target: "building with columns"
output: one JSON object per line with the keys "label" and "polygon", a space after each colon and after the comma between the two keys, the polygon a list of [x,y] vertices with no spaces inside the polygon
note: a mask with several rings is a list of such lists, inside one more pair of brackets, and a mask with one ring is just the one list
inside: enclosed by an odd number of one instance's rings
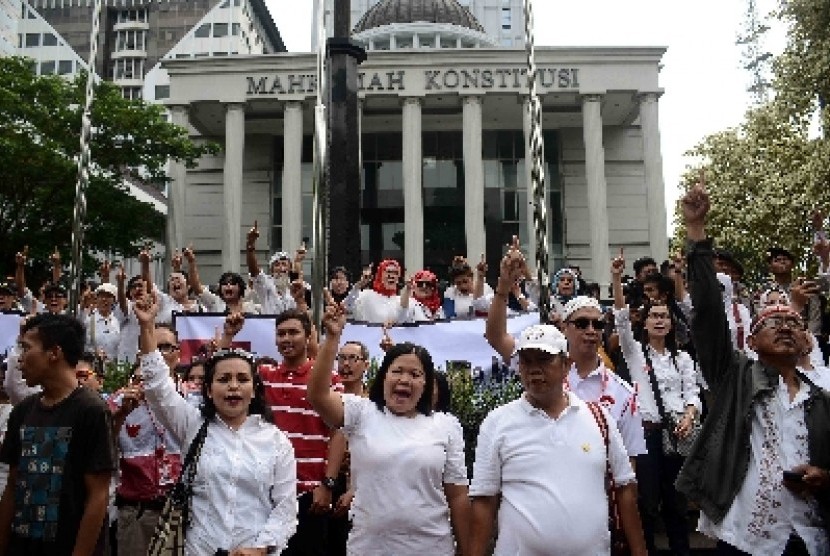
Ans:
{"label": "building with columns", "polygon": [[[484,254],[494,277],[505,244],[517,234],[524,248],[532,251],[534,239],[529,168],[529,117],[524,49],[449,45],[431,43],[393,49],[369,49],[368,60],[360,66],[361,214],[362,264],[388,258],[400,259],[410,273],[426,266],[443,277],[454,255],[463,254],[475,262]],[[263,233],[258,245],[260,261],[276,250],[293,250],[304,240],[311,249],[314,108],[317,88],[316,57],[309,53],[191,60],[168,60],[163,64],[170,78],[169,107],[175,122],[190,126],[192,134],[224,144],[224,151],[190,170],[173,164],[168,234],[174,248],[194,244],[205,280],[214,280],[222,271],[243,269],[245,232],[256,220]],[[630,260],[647,253],[662,261],[668,248],[658,117],[658,72],[665,48],[537,48],[538,90],[542,101],[551,271],[569,263],[580,266],[586,279],[608,283],[611,253],[623,246]],[[440,20],[441,10],[434,11],[434,22],[448,36],[464,37],[481,30],[466,17]],[[390,4],[455,4],[455,0],[383,0],[376,8]],[[402,24],[424,24],[405,20],[386,24],[400,34]],[[384,40],[380,33],[368,33],[376,43]],[[373,30],[356,27],[355,36]]]}

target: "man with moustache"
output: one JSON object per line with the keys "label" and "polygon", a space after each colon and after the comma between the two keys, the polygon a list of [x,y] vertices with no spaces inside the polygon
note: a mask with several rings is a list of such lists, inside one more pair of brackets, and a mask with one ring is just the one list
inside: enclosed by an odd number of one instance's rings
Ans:
{"label": "man with moustache", "polygon": [[[293,265],[288,252],[276,252],[269,261],[269,268],[270,274],[262,273],[256,255],[256,242],[259,237],[259,231],[256,221],[249,231],[246,237],[246,261],[249,273],[253,281],[254,291],[260,302],[262,314],[279,314],[284,311],[296,307],[295,298],[291,291],[291,281],[290,272]],[[303,257],[305,252],[303,247]]]}
{"label": "man with moustache", "polygon": [[692,330],[701,371],[714,396],[710,411],[678,477],[676,488],[702,509],[699,530],[717,539],[719,554],[788,555],[826,555],[830,546],[830,442],[830,396],[796,367],[803,348],[800,337],[806,324],[800,314],[786,304],[762,308],[752,320],[748,345],[759,357],[755,362],[733,347],[714,267],[712,241],[706,236],[705,221],[710,208],[709,197],[702,184],[697,184],[683,197],[682,208],[687,234],[687,276],[695,313]]}

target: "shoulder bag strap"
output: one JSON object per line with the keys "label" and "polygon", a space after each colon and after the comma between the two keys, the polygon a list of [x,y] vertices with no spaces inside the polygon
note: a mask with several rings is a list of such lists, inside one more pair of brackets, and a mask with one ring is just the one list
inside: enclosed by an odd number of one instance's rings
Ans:
{"label": "shoulder bag strap", "polygon": [[654,397],[660,417],[664,420],[666,419],[666,413],[659,387],[654,370],[651,358],[648,352],[648,348],[646,344],[641,344],[642,350],[646,363],[647,368],[645,369],[650,381]]}

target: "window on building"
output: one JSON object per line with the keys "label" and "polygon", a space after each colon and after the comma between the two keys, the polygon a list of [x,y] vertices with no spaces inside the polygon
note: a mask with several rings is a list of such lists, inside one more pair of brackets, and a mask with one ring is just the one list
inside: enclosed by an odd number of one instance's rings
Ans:
{"label": "window on building", "polygon": [[29,19],[36,19],[37,17],[34,11],[30,9],[26,11],[26,17]]}
{"label": "window on building", "polygon": [[224,37],[228,35],[228,23],[214,23],[213,28],[213,37]]}
{"label": "window on building", "polygon": [[58,74],[62,75],[73,74],[73,65],[74,65],[72,60],[61,60],[58,64]]}
{"label": "window on building", "polygon": [[213,56],[217,57],[222,56],[227,56],[228,53],[223,51],[215,51],[213,54]]}
{"label": "window on building", "polygon": [[502,8],[502,29],[508,29],[508,30],[512,28],[512,12],[510,8]]}
{"label": "window on building", "polygon": [[210,36],[210,23],[206,23],[202,25],[195,31],[194,36],[200,38],[205,38]]}
{"label": "window on building", "polygon": [[58,43],[56,35],[52,33],[43,33],[43,39],[42,46],[57,46]]}
{"label": "window on building", "polygon": [[36,33],[27,33],[25,36],[25,47],[36,47],[40,46],[40,34]]}
{"label": "window on building", "polygon": [[169,98],[170,94],[170,85],[155,85],[155,96],[156,100],[160,100]]}
{"label": "window on building", "polygon": [[232,35],[235,36],[239,36],[241,32],[241,27],[239,23],[233,23],[232,26]]}
{"label": "window on building", "polygon": [[40,75],[51,75],[55,73],[55,61],[52,60],[48,61],[42,61],[40,65]]}

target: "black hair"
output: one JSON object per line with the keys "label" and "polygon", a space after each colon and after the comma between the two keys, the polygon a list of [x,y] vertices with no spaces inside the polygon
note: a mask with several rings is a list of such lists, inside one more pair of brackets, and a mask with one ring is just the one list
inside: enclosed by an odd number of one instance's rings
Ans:
{"label": "black hair", "polygon": [[259,415],[268,423],[274,423],[272,412],[265,398],[265,389],[263,381],[259,373],[253,356],[240,350],[221,350],[205,362],[205,374],[202,386],[202,395],[203,399],[200,409],[203,417],[207,420],[213,420],[217,414],[215,405],[209,395],[208,390],[213,381],[217,364],[221,361],[231,359],[238,359],[247,362],[252,373],[253,383],[253,395],[248,410],[248,415]]}
{"label": "black hair", "polygon": [[674,292],[674,283],[672,279],[660,273],[654,273],[656,274],[651,274],[643,278],[642,282],[643,286],[648,283],[654,283],[659,293],[666,296],[667,301],[672,301],[675,299]]}
{"label": "black hair", "polygon": [[364,343],[357,340],[348,340],[343,344],[344,346],[349,345],[354,345],[359,347],[361,353],[361,357],[368,362],[370,358],[370,352],[368,348]]}
{"label": "black hair", "polygon": [[384,382],[390,366],[397,358],[403,355],[412,354],[418,357],[425,374],[425,384],[423,392],[416,406],[417,411],[425,415],[430,415],[432,411],[433,384],[435,379],[435,368],[430,354],[424,347],[407,342],[394,345],[387,351],[369,390],[369,399],[375,403],[379,410],[383,410],[386,405],[384,397]]}
{"label": "black hair", "polygon": [[457,278],[463,276],[473,276],[473,272],[471,266],[465,261],[456,261],[458,262],[453,262],[449,268],[448,273],[450,281],[453,282]]}
{"label": "black hair", "polygon": [[342,266],[335,266],[329,273],[329,278],[334,279],[337,273],[341,273],[345,276],[346,280],[351,283],[351,274],[346,267]]}
{"label": "black hair", "polygon": [[21,335],[33,330],[37,333],[43,348],[48,349],[59,347],[66,362],[73,367],[78,363],[84,350],[85,329],[81,323],[71,316],[46,313],[42,313],[28,319],[21,328]]}
{"label": "black hair", "polygon": [[[224,283],[236,284],[239,289],[239,298],[241,299],[244,297],[247,284],[240,274],[228,271],[221,274],[217,282],[217,285]],[[221,287],[219,287],[217,292],[221,293]]]}
{"label": "black hair", "polygon": [[435,384],[437,391],[437,397],[434,403],[434,409],[439,412],[448,413],[451,411],[451,391],[448,379],[445,373],[439,372],[434,373],[435,380]]}
{"label": "black hair", "polygon": [[180,365],[179,368],[182,380],[186,381],[190,379],[190,374],[194,368],[199,366],[206,367],[206,360],[203,358],[192,358],[189,364]]}
{"label": "black hair", "polygon": [[288,320],[292,320],[292,319],[300,321],[306,336],[311,336],[311,322],[307,312],[292,308],[284,311],[278,315],[275,320],[275,328],[278,328],[280,324]]}
{"label": "black hair", "polygon": [[657,263],[653,258],[649,256],[645,256],[638,259],[633,263],[633,267],[635,274],[639,274],[644,267],[652,265],[657,267]]}
{"label": "black hair", "polygon": [[676,335],[677,323],[669,305],[663,302],[647,300],[639,310],[640,316],[640,323],[636,332],[635,330],[635,336],[644,346],[648,346],[648,335],[644,324],[646,319],[652,308],[657,307],[665,307],[669,312],[671,323],[671,328],[666,336],[665,341],[666,348],[670,353],[672,358],[676,358],[678,354],[678,349]]}

